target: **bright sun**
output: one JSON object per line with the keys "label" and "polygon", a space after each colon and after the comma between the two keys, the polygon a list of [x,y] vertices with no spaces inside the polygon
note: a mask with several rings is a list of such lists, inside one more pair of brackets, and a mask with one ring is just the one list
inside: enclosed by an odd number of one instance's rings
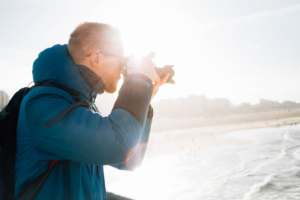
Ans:
{"label": "bright sun", "polygon": [[[126,55],[133,53],[142,54],[146,54],[151,51],[155,51],[157,53],[164,52],[164,54],[172,54],[174,50],[173,45],[174,47],[173,39],[178,32],[173,31],[176,29],[175,24],[170,23],[170,13],[167,14],[165,9],[160,8],[159,10],[154,6],[142,4],[143,5],[135,4],[121,9],[116,11],[119,14],[116,16],[111,16],[110,23],[117,27],[121,30],[122,34],[122,39],[124,44],[125,50]],[[121,19],[120,16],[124,16]]]}
{"label": "bright sun", "polygon": [[[185,59],[179,56],[180,50],[187,49],[184,45],[183,40],[178,40],[178,38],[183,38],[183,29],[178,29],[178,24],[175,24],[174,21],[179,22],[184,19],[180,16],[176,15],[176,9],[171,9],[166,5],[162,5],[159,9],[151,5],[140,4],[136,4],[114,10],[117,15],[106,16],[110,20],[107,22],[119,28],[122,33],[122,39],[124,46],[125,56],[128,56],[132,54],[142,55],[146,55],[150,52],[154,51],[156,55],[153,60],[159,68],[165,65],[175,65],[176,71],[179,70],[177,66],[181,59]],[[173,84],[172,86],[165,86],[161,88],[161,92],[157,95],[154,101],[156,101],[162,98],[167,98],[171,96],[175,93],[175,88]],[[176,74],[175,80],[181,78]],[[174,16],[178,16],[178,19],[174,20]],[[121,81],[118,87],[120,87],[122,83]],[[186,60],[181,61],[186,63]]]}

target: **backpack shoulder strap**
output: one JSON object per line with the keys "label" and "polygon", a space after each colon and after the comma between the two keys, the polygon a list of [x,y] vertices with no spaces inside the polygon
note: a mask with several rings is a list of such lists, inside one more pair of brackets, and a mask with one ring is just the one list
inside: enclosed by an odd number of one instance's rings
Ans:
{"label": "backpack shoulder strap", "polygon": [[49,128],[55,123],[61,119],[69,112],[73,109],[77,107],[90,107],[90,104],[88,100],[84,100],[86,101],[80,101],[73,104],[72,104],[64,109],[57,115],[48,121],[44,124],[43,123],[43,127],[48,128]]}
{"label": "backpack shoulder strap", "polygon": [[38,193],[49,175],[53,168],[54,164],[58,162],[58,160],[53,160],[49,166],[49,167],[45,173],[40,175],[39,177],[30,184],[28,186],[23,192],[20,197],[19,200],[25,200],[27,197],[27,200],[32,200],[36,197],[37,193]]}
{"label": "backpack shoulder strap", "polygon": [[76,97],[76,102],[72,104],[64,109],[57,115],[48,121],[44,124],[43,123],[43,127],[48,128],[49,128],[55,123],[61,119],[69,112],[73,109],[77,107],[85,107],[89,109],[91,105],[90,101],[86,99],[84,101],[80,101],[79,96],[79,94],[83,96],[81,93],[71,89],[61,86],[51,83],[43,83],[38,85],[35,87],[46,86],[53,87],[64,90],[65,92],[69,93],[72,97]]}

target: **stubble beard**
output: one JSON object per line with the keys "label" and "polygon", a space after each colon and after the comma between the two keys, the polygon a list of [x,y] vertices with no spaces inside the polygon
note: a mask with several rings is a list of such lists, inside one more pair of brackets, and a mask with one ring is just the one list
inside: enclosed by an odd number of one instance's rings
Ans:
{"label": "stubble beard", "polygon": [[102,79],[105,86],[105,89],[106,93],[112,94],[116,92],[118,83],[120,79],[120,74],[117,73],[113,71],[109,70],[108,71],[106,67],[106,70],[103,70],[102,72],[103,74]]}
{"label": "stubble beard", "polygon": [[117,79],[111,78],[113,79],[108,79],[105,85],[105,91],[110,94],[111,94],[115,93],[117,89],[117,85],[119,80]]}

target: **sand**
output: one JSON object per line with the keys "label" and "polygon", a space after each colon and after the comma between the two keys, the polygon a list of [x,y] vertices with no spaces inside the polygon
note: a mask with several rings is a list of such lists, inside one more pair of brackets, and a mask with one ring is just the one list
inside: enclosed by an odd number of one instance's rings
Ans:
{"label": "sand", "polygon": [[238,140],[240,139],[225,137],[218,137],[225,133],[237,130],[279,126],[292,125],[300,123],[300,114],[299,110],[294,110],[292,111],[285,111],[269,112],[246,114],[224,116],[219,118],[210,119],[196,118],[182,118],[162,119],[154,118],[152,126],[151,133],[146,154],[146,158],[162,155],[177,153],[184,151],[193,151],[212,146],[236,144],[245,144],[250,143],[253,141]]}

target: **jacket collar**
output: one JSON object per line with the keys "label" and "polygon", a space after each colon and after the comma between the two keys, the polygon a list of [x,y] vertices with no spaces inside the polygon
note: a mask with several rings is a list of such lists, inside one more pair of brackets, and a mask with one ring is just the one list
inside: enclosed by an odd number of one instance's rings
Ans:
{"label": "jacket collar", "polygon": [[82,65],[77,65],[78,68],[81,75],[89,86],[90,86],[93,91],[96,91],[97,94],[101,94],[104,93],[105,89],[105,86],[101,78],[97,76],[94,72],[87,67]]}

